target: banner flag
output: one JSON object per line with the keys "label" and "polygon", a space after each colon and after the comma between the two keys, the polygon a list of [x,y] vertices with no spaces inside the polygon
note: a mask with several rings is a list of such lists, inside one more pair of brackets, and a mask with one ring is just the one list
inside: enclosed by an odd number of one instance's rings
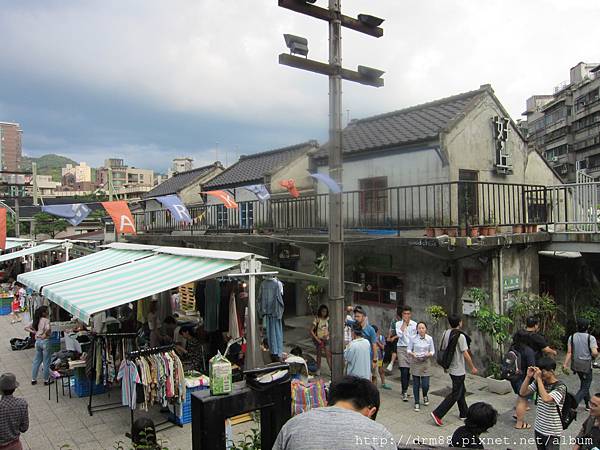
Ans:
{"label": "banner flag", "polygon": [[341,192],[341,188],[329,175],[321,173],[311,173],[310,176],[326,185],[332,193],[339,193]]}
{"label": "banner flag", "polygon": [[171,194],[173,195],[168,195],[155,198],[158,201],[171,212],[172,217],[178,222],[184,222],[188,224],[192,224],[192,219],[189,212],[187,208],[180,198],[175,194]]}
{"label": "banner flag", "polygon": [[76,204],[50,205],[41,206],[41,210],[46,213],[66,219],[71,225],[76,226],[80,224],[91,213],[91,209],[83,204],[80,203]]}
{"label": "banner flag", "polygon": [[301,195],[300,194],[295,185],[295,180],[293,179],[289,179],[287,180],[283,180],[278,183],[283,187],[286,188],[292,197],[297,198]]}
{"label": "banner flag", "polygon": [[265,202],[270,199],[271,196],[267,188],[264,184],[255,184],[257,185],[244,186],[243,188],[255,194],[259,201],[264,203]]}
{"label": "banner flag", "polygon": [[227,209],[235,209],[239,207],[231,194],[225,191],[221,190],[216,190],[214,191],[208,191],[204,193],[220,199],[224,204]]}
{"label": "banner flag", "polygon": [[113,201],[111,202],[101,202],[102,205],[113,220],[116,232],[120,234],[137,234],[131,213],[126,201]]}

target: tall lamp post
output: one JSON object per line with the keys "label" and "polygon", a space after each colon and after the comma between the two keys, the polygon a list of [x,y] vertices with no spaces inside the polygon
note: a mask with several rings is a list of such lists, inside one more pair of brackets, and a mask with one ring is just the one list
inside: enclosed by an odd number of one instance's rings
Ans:
{"label": "tall lamp post", "polygon": [[[382,71],[359,65],[357,71],[342,68],[341,33],[342,26],[376,37],[383,36],[383,31],[379,26],[384,20],[370,15],[360,14],[357,19],[341,14],[341,0],[329,0],[328,9],[313,5],[317,0],[278,0],[278,6],[329,22],[329,62],[324,63],[308,59],[308,41],[304,38],[288,34],[283,36],[291,54],[279,54],[279,63],[285,65],[329,76],[329,156],[328,161],[330,177],[342,186],[342,101],[341,83],[342,79],[377,87],[383,86]],[[344,279],[344,234],[342,210],[343,199],[342,193],[329,192],[329,300],[331,313],[331,345],[333,356],[332,381],[343,377]]]}

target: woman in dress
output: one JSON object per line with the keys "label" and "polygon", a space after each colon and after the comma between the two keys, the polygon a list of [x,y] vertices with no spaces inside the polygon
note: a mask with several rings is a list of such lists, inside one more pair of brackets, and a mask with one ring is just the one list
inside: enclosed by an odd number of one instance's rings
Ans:
{"label": "woman in dress", "polygon": [[425,322],[419,322],[417,325],[417,335],[409,342],[408,349],[408,353],[411,363],[410,372],[413,377],[413,391],[415,404],[414,409],[416,412],[420,412],[420,392],[422,389],[423,397],[423,405],[429,405],[428,393],[429,389],[431,372],[431,360],[435,352],[433,338],[427,334],[427,326]]}
{"label": "woman in dress", "polygon": [[316,348],[316,360],[318,371],[321,367],[321,357],[324,352],[330,369],[331,370],[332,365],[332,354],[329,345],[329,314],[328,307],[323,304],[318,307],[317,315],[314,320],[310,329],[310,333]]}

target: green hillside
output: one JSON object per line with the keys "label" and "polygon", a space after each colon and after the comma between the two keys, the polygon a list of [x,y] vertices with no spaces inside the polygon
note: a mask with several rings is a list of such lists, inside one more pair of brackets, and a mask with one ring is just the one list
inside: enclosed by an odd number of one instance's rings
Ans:
{"label": "green hillside", "polygon": [[53,180],[54,181],[61,182],[61,169],[68,164],[77,165],[78,163],[69,158],[54,154],[47,154],[49,155],[44,155],[38,158],[23,156],[21,163],[21,170],[26,171],[31,171],[32,162],[37,162],[37,173],[40,175],[51,175]]}

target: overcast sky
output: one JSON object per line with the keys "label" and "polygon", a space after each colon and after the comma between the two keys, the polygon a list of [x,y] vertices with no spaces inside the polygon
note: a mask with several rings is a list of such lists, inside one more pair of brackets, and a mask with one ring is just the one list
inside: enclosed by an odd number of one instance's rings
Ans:
{"label": "overcast sky", "polygon": [[[322,142],[327,138],[327,78],[277,64],[277,54],[287,51],[281,34],[290,33],[308,37],[311,59],[327,60],[327,23],[279,8],[276,0],[111,0],[95,1],[65,0],[0,1],[0,121],[20,122],[23,129],[23,151],[31,156],[55,152],[98,167],[106,157],[123,157],[128,164],[164,172],[174,156],[193,156],[196,166],[219,159],[231,163],[238,155],[278,148],[314,138]],[[344,66],[355,69],[358,64],[385,69],[385,87],[379,89],[344,82],[344,117],[361,118],[476,89],[482,84],[490,83],[515,120],[519,118],[529,95],[553,92],[553,87],[569,77],[569,68],[581,61],[600,62],[598,50],[600,14],[598,2],[585,0],[342,0],[343,12],[354,17],[361,11],[385,18],[383,38],[377,39],[348,30],[343,33]]]}

